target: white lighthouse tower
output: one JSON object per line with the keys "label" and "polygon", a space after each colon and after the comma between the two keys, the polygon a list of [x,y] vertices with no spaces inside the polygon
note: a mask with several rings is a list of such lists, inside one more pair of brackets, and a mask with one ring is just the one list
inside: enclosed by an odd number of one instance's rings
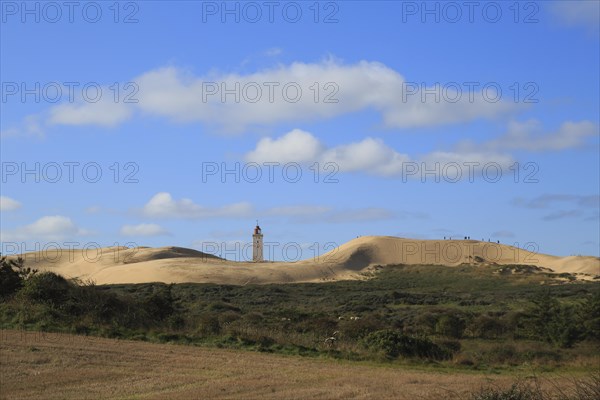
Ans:
{"label": "white lighthouse tower", "polygon": [[263,258],[263,235],[257,221],[257,224],[254,230],[253,237],[253,262],[260,262],[264,261]]}

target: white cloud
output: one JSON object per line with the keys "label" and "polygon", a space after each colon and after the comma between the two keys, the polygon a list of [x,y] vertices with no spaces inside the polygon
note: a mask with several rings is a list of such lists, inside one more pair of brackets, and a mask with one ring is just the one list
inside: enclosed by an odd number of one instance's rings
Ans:
{"label": "white cloud", "polygon": [[13,211],[20,208],[21,207],[21,203],[13,199],[6,196],[0,196],[0,211]]}
{"label": "white cloud", "polygon": [[35,137],[40,138],[44,136],[43,121],[43,116],[36,114],[27,115],[23,120],[22,126],[18,127],[12,127],[5,129],[1,131],[0,136],[4,138],[21,136],[28,137]]}
{"label": "white cloud", "polygon": [[[419,178],[421,174],[410,175],[408,171],[414,165],[420,169],[429,169],[437,167],[441,173],[445,164],[457,162],[462,169],[464,163],[477,163],[477,169],[489,162],[497,162],[503,169],[515,163],[510,155],[489,151],[466,151],[460,150],[443,152],[439,151],[422,155],[413,159],[409,155],[400,153],[385,144],[382,140],[368,137],[361,141],[328,148],[310,133],[302,131],[302,135],[298,136],[298,130],[294,130],[276,139],[261,139],[254,150],[244,156],[245,161],[258,163],[271,162],[287,163],[304,161],[305,164],[316,162],[322,167],[329,163],[333,163],[339,168],[339,172],[365,172],[373,175],[384,176],[413,176]],[[284,149],[293,149],[305,142],[310,150],[302,151],[300,156]]]}
{"label": "white cloud", "polygon": [[359,142],[342,145],[328,149],[314,136],[307,132],[296,129],[276,139],[266,138],[261,139],[254,150],[247,153],[244,157],[246,161],[259,163],[272,162],[288,163],[293,162],[306,163],[319,162],[323,165],[329,162],[336,163],[341,172],[364,171],[386,175],[398,173],[402,167],[402,163],[409,161],[409,157],[399,153],[387,146],[380,139],[367,138]]}
{"label": "white cloud", "polygon": [[139,224],[137,225],[124,225],[120,231],[121,235],[128,236],[156,236],[165,235],[169,233],[160,226],[156,224]]}
{"label": "white cloud", "polygon": [[41,218],[32,224],[24,228],[33,235],[43,235],[70,234],[78,232],[78,229],[70,218],[62,216],[46,216]]}
{"label": "white cloud", "polygon": [[569,121],[563,122],[556,132],[544,133],[541,122],[532,119],[524,122],[510,121],[506,134],[499,138],[486,143],[483,147],[489,150],[516,150],[539,151],[557,151],[580,147],[584,145],[586,139],[599,134],[597,125],[589,121],[583,121],[577,122]]}
{"label": "white cloud", "polygon": [[247,217],[252,215],[253,209],[249,203],[242,202],[214,208],[201,206],[186,198],[179,200],[174,200],[169,192],[161,192],[153,196],[147,204],[143,207],[142,211],[145,216],[152,217],[161,217],[199,219],[215,217]]}
{"label": "white cloud", "polygon": [[[421,162],[432,167],[427,169],[433,169],[433,166],[439,166],[440,171],[451,164],[458,164],[461,168],[461,172],[466,179],[470,173],[467,166],[472,165],[475,171],[479,171],[482,167],[491,163],[495,163],[504,169],[514,164],[515,161],[511,155],[496,152],[486,151],[467,151],[458,149],[453,151],[435,151],[422,156]],[[454,173],[453,171],[448,174]]]}
{"label": "white cloud", "polygon": [[460,123],[483,118],[494,118],[522,107],[502,100],[495,102],[488,100],[479,87],[471,97],[466,86],[455,89],[442,86],[435,89],[439,96],[425,95],[433,88],[420,83],[407,82],[401,74],[379,62],[363,61],[348,65],[332,58],[315,63],[296,62],[245,74],[213,72],[197,76],[181,68],[165,67],[148,71],[133,79],[139,90],[134,96],[138,103],[114,102],[112,91],[104,86],[101,101],[91,103],[78,99],[74,104],[64,103],[50,108],[44,121],[45,125],[84,125],[115,126],[131,118],[135,109],[146,115],[165,117],[178,122],[198,122],[216,126],[227,132],[242,132],[252,126],[268,126],[273,124],[328,119],[346,114],[373,109],[380,114],[384,125],[390,128],[411,128]]}
{"label": "white cloud", "polygon": [[[389,210],[381,208],[366,208],[342,210],[338,210],[328,206],[312,205],[301,205],[281,206],[258,210],[249,203],[245,202],[219,207],[209,208],[201,206],[188,199],[175,200],[169,193],[161,192],[152,197],[142,210],[143,215],[150,217],[179,218],[199,219],[212,217],[231,218],[272,217],[288,217],[298,223],[311,222],[330,222],[334,223],[356,221],[379,220],[394,218],[397,214]],[[402,217],[424,218],[421,213],[402,213]],[[134,232],[134,227],[129,231]]]}
{"label": "white cloud", "polygon": [[411,160],[407,155],[399,153],[387,146],[381,140],[368,137],[359,142],[341,145],[327,150],[321,155],[321,163],[332,162],[338,165],[341,171],[367,171],[381,175],[390,175],[400,172],[403,164]]}
{"label": "white cloud", "polygon": [[66,238],[80,236],[89,234],[89,231],[80,228],[68,217],[57,215],[55,216],[44,216],[31,224],[11,230],[2,232],[2,241],[26,240],[31,241],[36,239],[43,240],[60,240]]}
{"label": "white cloud", "polygon": [[255,149],[247,155],[247,159],[258,163],[269,162],[276,153],[280,162],[309,162],[316,159],[323,151],[323,145],[314,136],[307,132],[297,129],[295,129],[278,139],[264,138],[259,141]]}
{"label": "white cloud", "polygon": [[[295,129],[277,138],[263,138],[257,144],[255,149],[245,154],[244,161],[260,163],[275,162],[284,163],[295,162],[307,164],[317,162],[322,166],[328,163],[333,163],[339,168],[339,172],[354,172],[358,171],[381,176],[395,176],[407,174],[409,164],[419,163],[418,168],[425,167],[428,171],[436,168],[443,172],[443,167],[452,164],[457,164],[461,167],[472,164],[477,171],[491,162],[499,164],[503,169],[513,165],[515,161],[510,151],[520,150],[533,152],[542,151],[560,151],[584,146],[588,138],[598,136],[598,126],[590,121],[565,121],[555,132],[545,133],[540,122],[536,120],[530,120],[523,122],[511,121],[505,134],[495,139],[480,143],[465,141],[458,143],[454,149],[433,151],[413,157],[399,152],[388,146],[380,139],[368,137],[360,141],[336,146],[328,148],[309,132]],[[466,176],[471,172],[467,169],[463,175]]]}
{"label": "white cloud", "polygon": [[591,28],[598,28],[600,24],[600,3],[596,0],[582,0],[572,1],[557,1],[550,3],[551,10],[560,21],[565,24],[571,26],[583,26]]}
{"label": "white cloud", "polygon": [[85,102],[81,102],[77,104],[61,104],[51,108],[49,112],[48,124],[55,125],[95,125],[107,127],[113,127],[125,121],[131,117],[132,111],[129,104],[121,102],[114,102],[114,99],[109,99],[104,96],[101,100],[95,103]]}
{"label": "white cloud", "polygon": [[[304,63],[298,62],[245,75],[222,73],[195,76],[188,72],[174,67],[166,67],[147,72],[135,79],[140,88],[138,105],[143,111],[156,115],[161,115],[179,121],[198,121],[219,125],[230,131],[240,131],[249,126],[258,125],[267,125],[280,122],[303,121],[328,118],[368,109],[375,109],[381,113],[386,126],[405,128],[464,122],[479,118],[492,118],[516,108],[514,104],[502,102],[493,103],[478,94],[472,102],[464,92],[459,101],[435,101],[434,97],[422,99],[421,92],[404,94],[408,84],[399,73],[381,63],[364,61],[347,65],[330,59],[317,63]],[[296,101],[296,91],[290,86],[284,91],[287,83],[300,88],[301,92]],[[233,94],[223,94],[232,89],[240,94],[237,99]],[[315,81],[319,87],[318,95],[315,85]]]}

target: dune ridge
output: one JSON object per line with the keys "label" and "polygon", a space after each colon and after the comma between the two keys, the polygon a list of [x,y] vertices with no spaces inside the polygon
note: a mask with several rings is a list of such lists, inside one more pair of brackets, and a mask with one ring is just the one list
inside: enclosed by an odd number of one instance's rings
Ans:
{"label": "dune ridge", "polygon": [[254,284],[308,282],[318,282],[353,279],[365,279],[365,274],[375,267],[393,264],[417,265],[424,264],[441,265],[452,267],[464,264],[479,265],[531,265],[551,272],[576,274],[583,279],[592,279],[600,274],[600,258],[588,256],[577,256],[561,257],[536,253],[531,249],[521,249],[508,245],[470,240],[421,240],[384,236],[364,236],[352,240],[318,257],[295,262],[271,262],[259,263],[232,261],[191,249],[170,246],[158,248],[140,247],[133,248],[119,247],[110,247],[85,251],[76,249],[66,250],[59,249],[23,254],[28,266],[44,271],[52,271],[66,277],[93,281],[98,284],[162,282],[167,283],[183,283],[188,282],[244,285]]}

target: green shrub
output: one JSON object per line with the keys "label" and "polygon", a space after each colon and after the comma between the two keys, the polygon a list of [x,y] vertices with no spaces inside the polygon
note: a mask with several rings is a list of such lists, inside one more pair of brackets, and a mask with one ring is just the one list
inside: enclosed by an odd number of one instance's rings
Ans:
{"label": "green shrub", "polygon": [[449,351],[445,350],[427,338],[421,337],[416,337],[405,335],[400,332],[392,330],[382,330],[367,335],[364,340],[364,344],[369,348],[378,351],[382,351],[387,358],[394,359],[400,357],[412,358],[413,357],[437,360],[449,359],[451,355]]}
{"label": "green shrub", "polygon": [[437,322],[435,327],[436,333],[444,336],[458,339],[462,338],[466,327],[466,323],[464,319],[453,314],[445,314],[439,318]]}
{"label": "green shrub", "polygon": [[163,321],[172,315],[175,311],[174,300],[171,291],[171,286],[161,286],[153,293],[143,302],[143,306],[149,317],[157,321]]}
{"label": "green shrub", "polygon": [[533,300],[533,305],[529,311],[527,321],[529,336],[535,339],[544,340],[557,346],[566,348],[570,347],[580,339],[582,333],[576,319],[576,313],[573,307],[562,305],[555,297],[550,290],[544,290],[536,295]]}
{"label": "green shrub", "polygon": [[461,342],[457,340],[437,340],[436,342],[441,348],[445,349],[451,353],[459,353],[462,347]]}
{"label": "green shrub", "polygon": [[23,287],[24,282],[36,274],[38,270],[33,270],[24,266],[24,259],[19,257],[17,260],[9,260],[5,257],[0,257],[0,300],[4,301],[12,297],[17,291]]}
{"label": "green shrub", "polygon": [[48,304],[57,307],[64,304],[69,299],[72,286],[66,279],[61,276],[51,272],[42,272],[25,281],[24,287],[20,290],[19,294],[28,300],[35,302]]}
{"label": "green shrub", "polygon": [[590,340],[600,341],[600,291],[596,291],[593,295],[588,297],[583,303],[578,311],[578,319],[583,328],[583,336]]}
{"label": "green shrub", "polygon": [[[370,333],[380,330],[386,329],[385,319],[372,315],[366,315],[357,320],[344,320],[340,321],[339,326],[340,331],[342,331],[345,337],[351,339],[358,339],[363,337]],[[329,329],[332,331],[335,329]]]}
{"label": "green shrub", "polygon": [[487,315],[480,315],[473,319],[469,325],[469,329],[475,337],[487,339],[497,338],[502,335],[504,330],[504,326],[498,318]]}
{"label": "green shrub", "polygon": [[519,364],[519,353],[515,347],[515,346],[509,343],[505,343],[494,346],[485,352],[484,355],[485,361],[491,364],[508,364],[515,365]]}
{"label": "green shrub", "polygon": [[203,313],[199,318],[199,332],[204,335],[208,336],[217,335],[221,332],[221,327],[217,313],[207,312],[209,313]]}
{"label": "green shrub", "polygon": [[1,258],[0,265],[0,300],[5,300],[13,296],[22,286],[23,282],[18,273],[12,266],[10,262],[6,260],[5,256]]}

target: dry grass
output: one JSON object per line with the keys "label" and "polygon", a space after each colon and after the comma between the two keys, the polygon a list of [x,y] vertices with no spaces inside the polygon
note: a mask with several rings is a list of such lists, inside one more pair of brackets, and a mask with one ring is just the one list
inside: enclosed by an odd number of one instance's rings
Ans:
{"label": "dry grass", "polygon": [[439,399],[468,398],[467,393],[489,384],[504,387],[509,387],[513,377],[411,370],[400,368],[311,359],[247,352],[150,343],[34,332],[0,331],[0,399],[165,399],[379,399]]}

